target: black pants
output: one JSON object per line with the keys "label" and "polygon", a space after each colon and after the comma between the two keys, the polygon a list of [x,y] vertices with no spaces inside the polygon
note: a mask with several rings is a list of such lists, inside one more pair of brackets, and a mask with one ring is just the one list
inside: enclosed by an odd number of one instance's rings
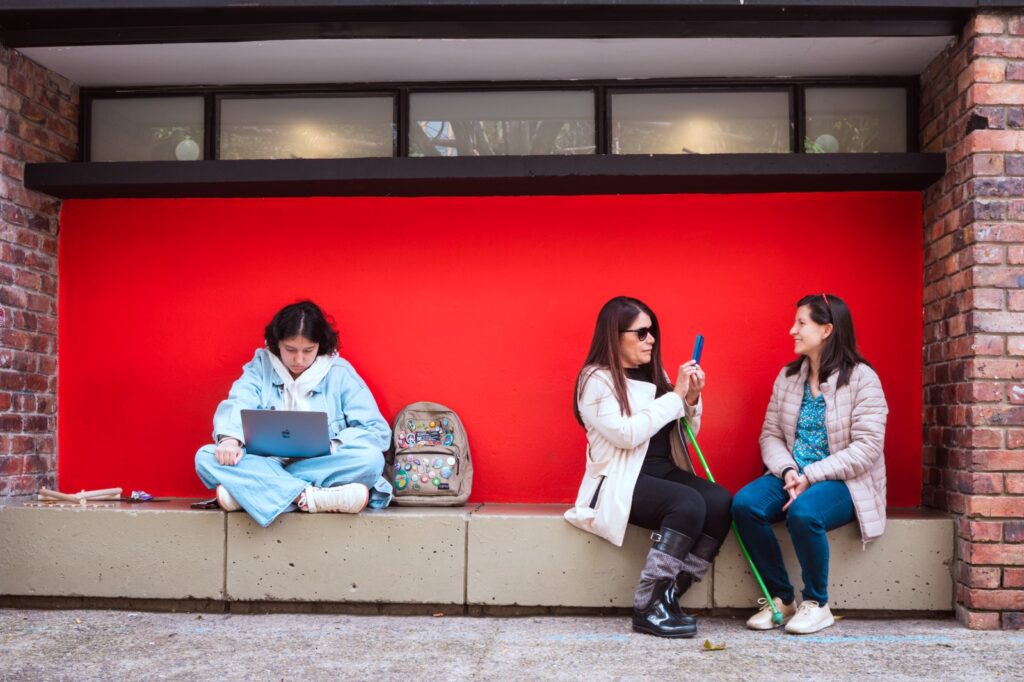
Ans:
{"label": "black pants", "polygon": [[645,464],[634,488],[629,523],[653,530],[666,527],[684,534],[697,541],[703,533],[716,539],[720,546],[730,529],[731,519],[731,495],[725,488],[676,467],[669,461],[664,466]]}

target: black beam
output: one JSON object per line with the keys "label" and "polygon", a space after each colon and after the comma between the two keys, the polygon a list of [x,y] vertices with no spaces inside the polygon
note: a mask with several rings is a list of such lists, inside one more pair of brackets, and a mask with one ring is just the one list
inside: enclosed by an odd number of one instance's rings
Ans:
{"label": "black beam", "polygon": [[875,190],[922,190],[943,176],[946,168],[944,154],[909,153],[905,154],[776,154],[569,156],[426,158],[383,158],[331,160],[285,160],[26,164],[25,187],[61,198],[335,196],[582,195],[595,194],[738,193]]}
{"label": "black beam", "polygon": [[[559,4],[550,0],[265,0],[245,3],[234,0],[0,0],[0,11],[84,11],[201,10],[205,11],[220,10],[245,11],[259,8],[306,12],[318,9],[447,7],[473,7],[548,6]],[[669,6],[687,11],[723,9],[736,11],[812,9],[817,11],[847,9],[902,10],[912,9],[932,11],[958,9],[971,9],[987,5],[1010,6],[1013,0],[746,0],[742,3],[737,0],[580,0],[571,4],[579,7],[590,6]]]}
{"label": "black beam", "polygon": [[623,20],[607,21],[549,21],[538,23],[523,21],[484,22],[470,21],[408,22],[379,21],[305,24],[293,23],[186,26],[174,25],[83,28],[8,30],[0,33],[3,44],[13,48],[58,46],[214,42],[238,42],[270,40],[335,39],[371,38],[380,39],[422,38],[427,39],[604,38],[868,37],[956,35],[961,23],[944,20],[916,21],[798,21],[794,22],[734,21],[722,22],[662,21]]}
{"label": "black beam", "polygon": [[807,3],[730,2],[682,3],[633,0],[552,4],[550,0],[452,0],[448,2],[359,2],[291,6],[281,2],[226,7],[219,3],[204,9],[185,1],[157,8],[140,3],[126,7],[98,9],[103,3],[62,3],[63,9],[50,9],[54,3],[40,3],[29,9],[19,2],[13,10],[9,0],[5,11],[0,5],[0,41],[10,47],[313,39],[380,38],[764,37],[841,36],[913,36],[958,34],[974,6],[973,2]]}

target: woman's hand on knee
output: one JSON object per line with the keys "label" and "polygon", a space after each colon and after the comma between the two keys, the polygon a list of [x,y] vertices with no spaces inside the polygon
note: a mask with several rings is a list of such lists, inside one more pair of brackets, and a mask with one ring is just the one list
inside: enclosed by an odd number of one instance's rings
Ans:
{"label": "woman's hand on knee", "polygon": [[787,468],[785,472],[783,477],[784,485],[784,489],[788,489],[795,484],[800,475],[795,469],[791,468]]}
{"label": "woman's hand on knee", "polygon": [[789,499],[786,504],[782,507],[782,511],[786,511],[791,506],[798,496],[808,489],[810,484],[806,476],[799,474],[792,470],[788,470],[786,475],[784,488],[789,495]]}
{"label": "woman's hand on knee", "polygon": [[224,466],[234,466],[241,460],[243,453],[240,442],[236,439],[232,438],[225,438],[219,442],[215,451],[215,456],[218,463]]}

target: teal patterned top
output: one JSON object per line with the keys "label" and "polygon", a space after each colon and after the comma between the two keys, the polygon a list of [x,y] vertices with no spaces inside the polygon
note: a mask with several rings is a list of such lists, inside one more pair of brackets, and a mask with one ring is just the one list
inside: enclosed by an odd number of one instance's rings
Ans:
{"label": "teal patterned top", "polygon": [[825,420],[825,412],[826,408],[824,396],[820,395],[816,398],[812,395],[809,383],[805,383],[804,393],[797,425],[795,442],[793,455],[801,473],[806,466],[816,461],[821,460],[830,455]]}

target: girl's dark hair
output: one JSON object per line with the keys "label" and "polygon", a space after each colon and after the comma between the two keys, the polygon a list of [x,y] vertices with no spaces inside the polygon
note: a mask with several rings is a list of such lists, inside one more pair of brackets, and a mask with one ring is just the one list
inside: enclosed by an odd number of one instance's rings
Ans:
{"label": "girl's dark hair", "polygon": [[610,372],[613,384],[613,391],[620,407],[620,413],[631,416],[626,387],[626,376],[620,352],[620,334],[628,329],[640,313],[646,313],[651,318],[651,331],[655,339],[651,362],[640,368],[655,386],[659,395],[674,389],[665,376],[660,350],[661,333],[657,317],[649,307],[638,299],[620,296],[608,301],[599,311],[589,352],[577,377],[573,408],[577,421],[583,426],[578,403],[586,384],[595,369],[604,368]]}
{"label": "girl's dark hair", "polygon": [[[819,382],[825,382],[833,373],[838,372],[837,389],[847,385],[853,370],[859,362],[871,366],[860,353],[857,348],[852,318],[849,308],[841,298],[829,293],[807,295],[796,302],[796,307],[809,306],[811,320],[821,325],[833,324],[832,334],[825,340],[820,359]],[[786,366],[786,376],[791,376],[798,373],[805,359],[801,356]]]}
{"label": "girl's dark hair", "polygon": [[327,355],[335,353],[338,347],[338,339],[336,330],[320,308],[312,301],[304,300],[284,307],[278,311],[265,329],[264,337],[268,349],[275,355],[280,357],[279,342],[295,336],[301,336],[319,344],[318,355]]}

